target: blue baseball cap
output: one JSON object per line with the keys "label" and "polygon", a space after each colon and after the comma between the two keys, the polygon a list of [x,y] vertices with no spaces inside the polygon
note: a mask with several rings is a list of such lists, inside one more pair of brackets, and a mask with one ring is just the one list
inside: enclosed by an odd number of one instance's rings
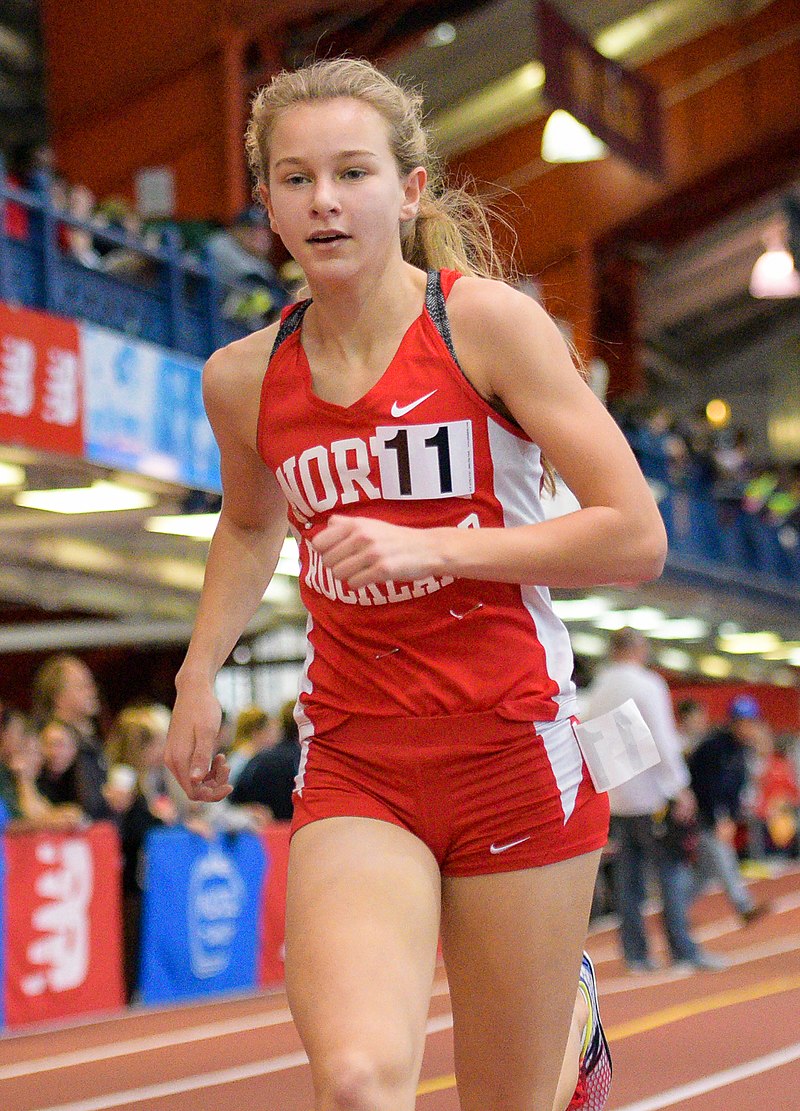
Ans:
{"label": "blue baseball cap", "polygon": [[742,694],[734,697],[730,702],[728,708],[729,717],[732,719],[739,719],[754,720],[762,717],[762,711],[759,703],[753,696]]}

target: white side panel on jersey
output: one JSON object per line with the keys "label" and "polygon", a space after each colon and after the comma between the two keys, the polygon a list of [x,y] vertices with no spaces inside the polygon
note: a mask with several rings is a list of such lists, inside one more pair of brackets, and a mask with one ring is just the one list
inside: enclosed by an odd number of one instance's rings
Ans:
{"label": "white side panel on jersey", "polygon": [[[298,771],[295,781],[295,790],[302,796],[305,772],[310,744],[313,739],[313,724],[306,714],[303,704],[298,697],[294,712],[294,717],[298,726],[301,751]],[[314,658],[314,650],[311,638],[313,623],[310,614],[307,619],[306,628],[307,647],[303,670],[299,686],[300,693],[312,694],[313,686],[309,677],[309,670]]]}
{"label": "white side panel on jersey", "polygon": [[[536,445],[509,432],[498,423],[490,419],[488,423],[490,451],[492,460],[494,493],[503,510],[504,522],[507,527],[538,523],[545,519],[540,493],[542,471],[540,450]],[[537,636],[545,655],[547,674],[559,687],[554,699],[558,706],[557,720],[563,720],[576,712],[576,694],[572,679],[573,657],[567,630],[550,606],[550,593],[546,587],[522,585],[520,589],[522,600],[534,624]],[[548,751],[553,772],[560,791],[565,822],[572,812],[582,775],[582,758],[573,734],[571,743],[559,745],[557,753]]]}

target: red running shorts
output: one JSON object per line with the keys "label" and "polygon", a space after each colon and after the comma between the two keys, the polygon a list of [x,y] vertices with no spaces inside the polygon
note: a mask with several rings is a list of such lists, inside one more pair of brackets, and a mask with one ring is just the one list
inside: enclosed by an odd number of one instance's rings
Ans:
{"label": "red running shorts", "polygon": [[312,822],[330,817],[366,817],[395,823],[420,838],[430,848],[444,875],[465,876],[519,870],[572,858],[602,847],[608,837],[609,807],[607,795],[595,792],[575,737],[572,720],[533,724],[504,718],[499,710],[460,716],[419,718],[353,718],[311,739],[304,749],[295,791],[292,832]]}

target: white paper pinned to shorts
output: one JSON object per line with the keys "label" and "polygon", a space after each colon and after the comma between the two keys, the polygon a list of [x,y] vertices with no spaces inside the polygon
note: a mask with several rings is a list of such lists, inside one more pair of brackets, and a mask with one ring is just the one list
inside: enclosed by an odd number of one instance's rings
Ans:
{"label": "white paper pinned to shorts", "polygon": [[622,705],[607,713],[584,723],[574,724],[573,728],[596,791],[606,791],[619,786],[645,770],[659,763],[661,758],[651,733],[634,701],[628,698]]}

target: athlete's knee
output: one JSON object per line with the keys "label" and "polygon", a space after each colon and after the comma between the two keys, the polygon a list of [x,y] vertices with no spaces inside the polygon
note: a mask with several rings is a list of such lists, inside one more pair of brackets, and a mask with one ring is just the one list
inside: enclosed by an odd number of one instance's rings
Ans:
{"label": "athlete's knee", "polygon": [[403,1100],[409,1098],[403,1094],[411,1091],[411,1102],[408,1106],[413,1107],[414,1082],[413,1065],[411,1061],[374,1054],[367,1051],[352,1050],[330,1058],[325,1062],[319,1082],[321,1099],[320,1106],[323,1111],[390,1111],[406,1105]]}

